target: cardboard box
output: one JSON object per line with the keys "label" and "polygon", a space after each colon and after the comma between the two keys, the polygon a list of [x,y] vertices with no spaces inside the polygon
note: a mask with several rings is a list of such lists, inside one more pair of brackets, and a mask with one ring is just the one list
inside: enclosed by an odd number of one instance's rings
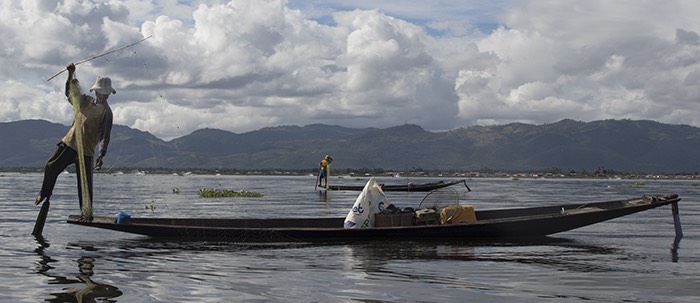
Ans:
{"label": "cardboard box", "polygon": [[374,227],[384,227],[407,226],[413,226],[413,213],[411,212],[409,213],[382,214],[382,213],[375,214],[375,218]]}
{"label": "cardboard box", "polygon": [[474,207],[469,205],[462,206],[458,205],[446,207],[441,209],[440,216],[440,220],[442,224],[465,223],[472,223],[476,222],[476,219]]}

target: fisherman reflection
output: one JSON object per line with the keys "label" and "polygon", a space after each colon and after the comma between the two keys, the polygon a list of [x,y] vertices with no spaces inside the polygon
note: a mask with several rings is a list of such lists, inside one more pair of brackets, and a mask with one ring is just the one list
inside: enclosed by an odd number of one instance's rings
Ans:
{"label": "fisherman reflection", "polygon": [[57,303],[70,302],[84,303],[95,302],[114,302],[108,299],[119,297],[123,294],[118,288],[111,285],[94,282],[91,277],[94,275],[94,259],[89,257],[82,257],[78,259],[78,263],[80,274],[78,280],[70,279],[63,277],[56,277],[56,283],[67,284],[73,284],[84,283],[86,287],[82,288],[69,287],[63,288],[64,292],[58,293],[50,293],[56,297],[45,301]]}
{"label": "fisherman reflection", "polygon": [[63,293],[52,293],[56,298],[48,302],[77,302],[81,303],[88,302],[98,302],[97,299],[103,302],[110,298],[115,298],[121,296],[122,292],[115,287],[107,284],[95,283],[91,278],[93,274],[94,259],[89,257],[82,257],[78,260],[80,275],[78,280],[86,285],[84,288],[80,289],[72,287],[65,288]]}
{"label": "fisherman reflection", "polygon": [[330,206],[330,199],[329,192],[327,191],[320,191],[318,192],[319,196],[319,201],[322,207],[327,208]]}

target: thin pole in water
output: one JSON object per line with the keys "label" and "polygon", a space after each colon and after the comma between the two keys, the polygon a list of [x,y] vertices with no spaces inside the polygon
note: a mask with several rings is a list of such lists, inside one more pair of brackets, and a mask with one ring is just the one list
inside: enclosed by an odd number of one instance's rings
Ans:
{"label": "thin pole in water", "polygon": [[319,170],[315,184],[314,191],[318,189],[317,188],[320,183],[320,174],[321,176],[320,170]]}
{"label": "thin pole in water", "polygon": [[679,241],[683,236],[682,228],[679,215],[679,211],[678,204],[677,202],[673,202],[672,205],[672,212],[673,216],[674,224],[676,239],[677,240]]}
{"label": "thin pole in water", "polygon": [[675,237],[672,246],[671,250],[671,254],[672,262],[678,262],[678,254],[679,244],[683,236],[683,234],[679,214],[678,203],[673,201],[672,206],[672,211],[674,223],[675,231]]}

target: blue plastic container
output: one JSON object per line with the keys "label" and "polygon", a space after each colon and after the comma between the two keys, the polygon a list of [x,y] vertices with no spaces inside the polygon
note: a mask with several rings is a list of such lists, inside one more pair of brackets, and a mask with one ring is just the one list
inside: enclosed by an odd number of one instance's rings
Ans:
{"label": "blue plastic container", "polygon": [[127,213],[120,211],[117,216],[117,219],[116,224],[129,224],[130,222],[130,215]]}

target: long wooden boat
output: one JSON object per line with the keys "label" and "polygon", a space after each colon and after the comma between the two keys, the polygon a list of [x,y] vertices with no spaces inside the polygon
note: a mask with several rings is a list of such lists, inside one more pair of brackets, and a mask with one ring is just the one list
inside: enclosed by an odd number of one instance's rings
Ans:
{"label": "long wooden boat", "polygon": [[674,203],[675,210],[680,199],[676,194],[665,196],[645,196],[637,198],[610,201],[512,209],[480,210],[475,211],[476,223],[432,224],[354,229],[343,228],[344,218],[279,218],[257,219],[195,218],[130,218],[129,222],[117,224],[117,217],[95,217],[92,222],[79,222],[76,215],[69,216],[68,223],[160,238],[185,239],[192,240],[211,239],[240,242],[310,242],[363,241],[385,239],[394,240],[449,239],[467,241],[482,238],[508,238],[541,237],[578,228]]}
{"label": "long wooden boat", "polygon": [[[439,181],[435,182],[414,184],[416,183],[409,183],[401,185],[383,185],[383,191],[392,191],[396,192],[400,191],[407,192],[426,192],[442,188],[461,183],[464,183],[466,187],[466,180],[461,179],[459,180]],[[327,188],[330,190],[362,191],[365,185],[340,185],[330,184]]]}

